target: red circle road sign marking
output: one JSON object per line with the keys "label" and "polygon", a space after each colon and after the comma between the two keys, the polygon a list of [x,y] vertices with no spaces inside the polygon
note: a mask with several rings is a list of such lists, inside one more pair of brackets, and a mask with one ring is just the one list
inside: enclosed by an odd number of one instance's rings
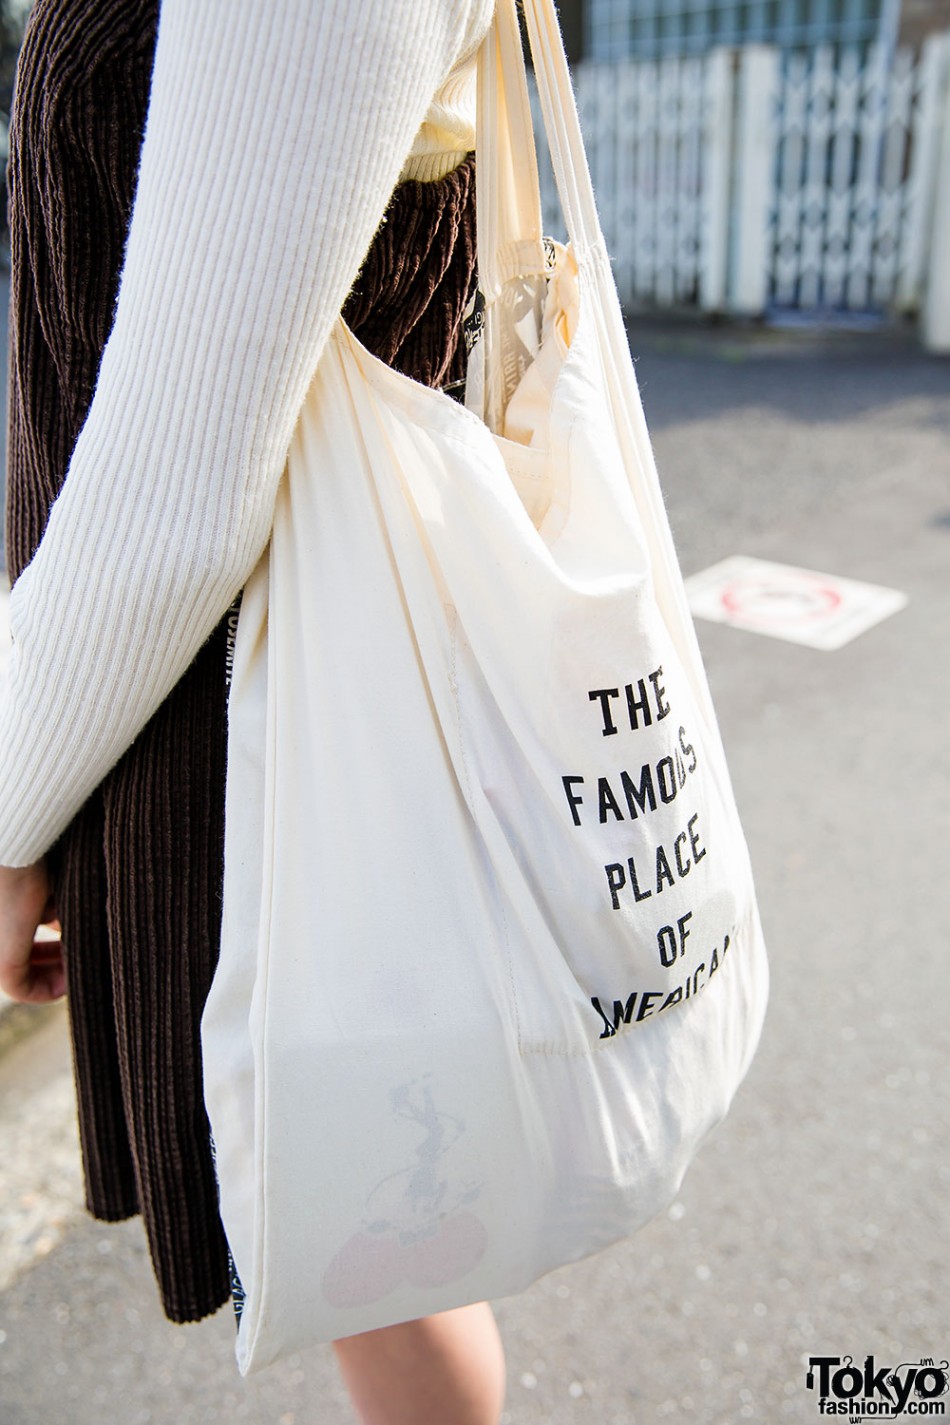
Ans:
{"label": "red circle road sign marking", "polygon": [[729,615],[750,622],[790,624],[826,619],[839,608],[843,600],[838,591],[817,579],[802,575],[788,575],[774,581],[759,573],[733,579],[723,590],[720,597],[722,605]]}

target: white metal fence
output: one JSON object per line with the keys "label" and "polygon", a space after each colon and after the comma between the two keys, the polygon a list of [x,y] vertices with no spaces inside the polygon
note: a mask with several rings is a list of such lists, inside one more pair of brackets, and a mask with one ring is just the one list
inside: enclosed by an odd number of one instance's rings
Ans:
{"label": "white metal fence", "polygon": [[[579,64],[573,74],[599,207],[621,294],[627,304],[696,305],[706,310],[753,314],[772,309],[919,311],[925,340],[937,349],[950,349],[950,37],[949,33],[930,37],[919,54],[900,48],[891,59],[880,45],[863,51],[822,46],[804,52],[759,45],[715,49],[705,55]],[[546,226],[557,232],[560,223],[550,170],[542,159]]]}
{"label": "white metal fence", "polygon": [[622,55],[651,56],[668,53],[702,53],[716,44],[733,45],[761,42],[803,46],[828,42],[866,44],[879,37],[897,17],[894,0],[755,0],[585,0],[587,51],[596,60],[611,60]]}

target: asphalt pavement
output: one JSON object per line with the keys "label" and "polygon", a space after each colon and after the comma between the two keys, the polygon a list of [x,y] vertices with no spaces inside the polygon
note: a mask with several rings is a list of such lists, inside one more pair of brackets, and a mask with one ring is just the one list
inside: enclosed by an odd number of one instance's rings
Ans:
{"label": "asphalt pavement", "polygon": [[[950,1014],[950,737],[950,361],[923,356],[904,331],[821,333],[634,321],[630,339],[684,572],[694,573],[733,553],[757,556],[889,586],[909,595],[907,607],[833,653],[708,623],[698,626],[757,877],[772,966],[772,1001],[759,1054],[728,1118],[701,1150],[677,1201],[633,1240],[550,1275],[521,1296],[495,1303],[509,1362],[505,1425],[645,1425],[667,1420],[709,1425],[818,1421],[822,1368],[829,1380],[851,1358],[858,1370],[940,1366],[950,1355]],[[182,1329],[162,1319],[138,1223],[97,1225],[81,1213],[64,1014],[58,1010],[0,1058],[2,1290],[0,1294],[0,1420],[5,1425],[201,1425],[240,1421],[285,1425],[343,1425],[354,1420],[329,1346],[319,1346],[245,1382],[235,1372],[230,1312]],[[920,1375],[910,1404],[924,1404],[934,1376]],[[814,1368],[816,1389],[806,1387],[809,1360],[820,1357],[843,1363]]]}

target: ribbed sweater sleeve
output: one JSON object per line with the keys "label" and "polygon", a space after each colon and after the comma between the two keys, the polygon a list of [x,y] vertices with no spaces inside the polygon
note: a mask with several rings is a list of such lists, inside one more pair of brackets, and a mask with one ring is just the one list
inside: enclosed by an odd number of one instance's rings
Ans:
{"label": "ribbed sweater sleeve", "polygon": [[104,351],[93,400],[38,551],[10,594],[12,649],[0,685],[0,864],[23,865],[42,855],[174,686],[252,571],[268,539],[276,493],[295,422],[325,343],[368,248],[430,101],[454,65],[478,45],[490,19],[494,0],[201,0],[163,0],[135,199],[112,330]]}

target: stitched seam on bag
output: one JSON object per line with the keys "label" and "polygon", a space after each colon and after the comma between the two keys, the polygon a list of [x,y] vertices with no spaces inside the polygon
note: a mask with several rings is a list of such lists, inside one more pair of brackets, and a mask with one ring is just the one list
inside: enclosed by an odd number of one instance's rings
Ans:
{"label": "stitched seam on bag", "polygon": [[[568,522],[572,501],[572,483],[568,474],[568,479],[552,481],[555,491],[549,509],[545,514],[540,526],[536,526],[519,498],[523,511],[534,534],[548,551],[552,550],[562,536]],[[444,430],[440,433],[443,440],[448,444],[454,444],[467,455],[471,456],[471,444],[458,433]],[[578,411],[571,419],[565,432],[565,447],[569,445],[574,428],[582,415]],[[552,514],[561,515],[560,522],[548,537],[543,532],[544,526],[552,522]],[[504,461],[503,455],[499,451],[499,458]],[[509,473],[508,480],[514,484]]]}
{"label": "stitched seam on bag", "polygon": [[[458,629],[459,623],[457,611],[453,607],[450,612],[451,646],[450,683],[455,708],[457,733],[465,797],[477,831],[477,822],[474,815],[474,801],[471,781],[465,749],[458,675]],[[503,898],[498,892],[498,886],[493,871],[492,880],[496,892],[495,901],[499,908],[502,924],[503,946],[519,1053],[524,1052],[524,1048],[518,999],[514,976],[509,933]]]}
{"label": "stitched seam on bag", "polygon": [[[270,951],[274,906],[273,838],[276,821],[276,749],[272,736],[272,701],[276,670],[273,666],[275,644],[269,628],[273,597],[273,563],[269,570],[267,598],[268,636],[267,671],[268,696],[265,717],[265,792],[268,796],[264,832],[269,848],[269,879],[266,911],[262,901],[258,931],[259,941],[265,922],[267,927],[267,953],[263,968],[260,1073],[255,1075],[255,1153],[257,1149],[257,1130],[260,1134],[261,1167],[256,1205],[259,1230],[255,1244],[253,1279],[257,1287],[252,1333],[245,1343],[244,1352],[246,1361],[252,1360],[265,1329],[267,1284],[267,1261],[266,1238],[268,1222],[267,1168],[269,1157],[267,1150],[267,1037],[270,997],[269,993],[272,962]],[[275,556],[271,544],[271,560]]]}

